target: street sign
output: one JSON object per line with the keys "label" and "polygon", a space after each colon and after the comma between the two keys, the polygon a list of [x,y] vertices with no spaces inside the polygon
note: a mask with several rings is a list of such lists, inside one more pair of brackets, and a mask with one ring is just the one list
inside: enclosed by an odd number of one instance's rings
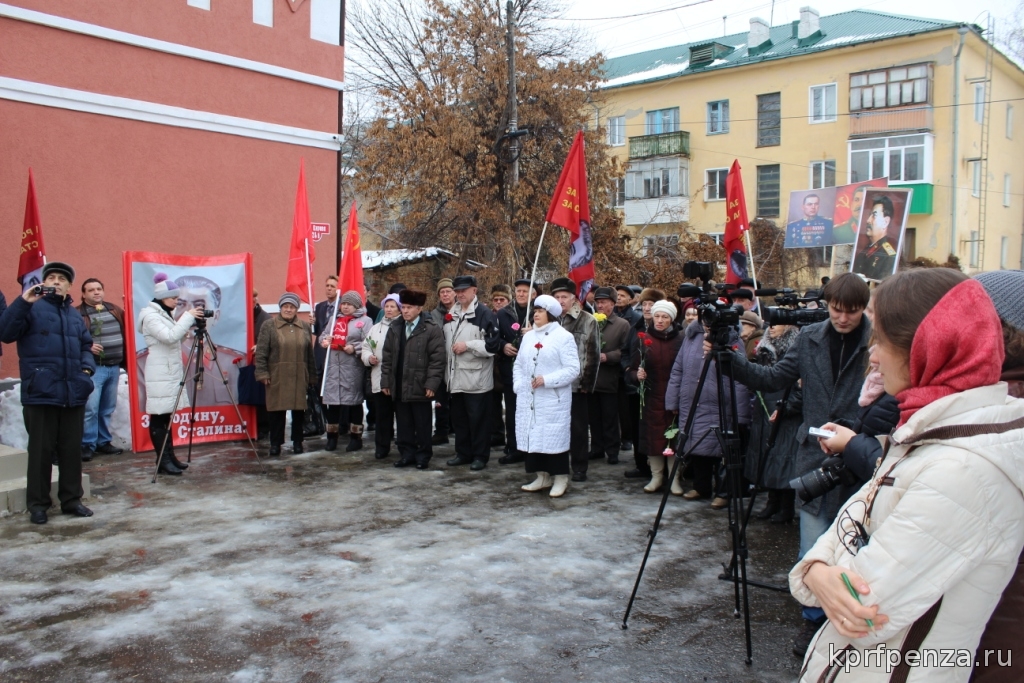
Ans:
{"label": "street sign", "polygon": [[325,236],[330,235],[330,223],[311,223],[314,242],[318,242]]}

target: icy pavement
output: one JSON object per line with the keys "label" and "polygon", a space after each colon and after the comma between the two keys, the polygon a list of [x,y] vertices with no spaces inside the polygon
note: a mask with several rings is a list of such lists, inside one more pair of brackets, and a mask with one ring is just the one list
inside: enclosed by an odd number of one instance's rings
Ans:
{"label": "icy pavement", "polygon": [[[800,614],[790,596],[751,588],[755,663],[744,665],[742,621],[732,617],[732,585],[716,579],[729,554],[725,511],[671,497],[627,631],[619,628],[660,497],[642,493],[643,482],[623,478],[625,466],[591,462],[590,482],[572,485],[562,500],[519,491],[528,480],[520,465],[498,466],[498,450],[483,473],[443,466],[451,447],[436,448],[431,470],[399,469],[373,459],[370,447],[356,454],[318,452],[267,460],[269,475],[263,476],[250,452],[236,445],[199,446],[184,477],[164,477],[151,485],[150,456],[102,456],[84,466],[92,477],[94,518],[66,518],[53,509],[47,526],[33,526],[23,514],[0,519],[0,679],[7,681],[236,681],[240,682],[401,681],[786,681],[794,679],[800,662],[788,651]],[[760,524],[751,527],[750,576],[782,584],[797,549],[797,528]]]}

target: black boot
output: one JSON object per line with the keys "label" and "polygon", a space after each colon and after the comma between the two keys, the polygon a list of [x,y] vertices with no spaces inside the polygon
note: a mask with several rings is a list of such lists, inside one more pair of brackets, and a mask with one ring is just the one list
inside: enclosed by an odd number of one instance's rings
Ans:
{"label": "black boot", "polygon": [[767,501],[765,507],[756,515],[756,519],[761,520],[767,520],[779,511],[779,492],[775,489],[768,489]]}
{"label": "black boot", "polygon": [[363,428],[362,425],[351,425],[350,430],[350,436],[349,443],[346,448],[346,452],[352,452],[361,450],[363,446],[362,437]]}
{"label": "black boot", "polygon": [[338,425],[327,425],[327,439],[325,447],[325,451],[332,451],[336,450],[338,441]]}
{"label": "black boot", "polygon": [[171,444],[169,442],[166,448],[164,457],[174,466],[183,471],[188,469],[189,465],[178,460],[175,455]]}
{"label": "black boot", "polygon": [[182,470],[177,467],[171,460],[168,453],[165,453],[158,467],[158,472],[162,474],[172,475],[176,475],[180,476],[182,474]]}
{"label": "black boot", "polygon": [[779,491],[779,510],[776,514],[772,516],[770,522],[778,524],[788,524],[795,518],[795,498],[796,492],[792,489],[784,489]]}

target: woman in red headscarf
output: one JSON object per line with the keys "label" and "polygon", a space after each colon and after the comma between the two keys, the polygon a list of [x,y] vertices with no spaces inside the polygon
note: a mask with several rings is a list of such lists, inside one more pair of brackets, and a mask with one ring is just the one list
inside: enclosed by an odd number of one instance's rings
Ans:
{"label": "woman in red headscarf", "polygon": [[[1000,322],[993,305],[981,284],[952,269],[936,268],[900,272],[879,285],[874,297],[876,341],[871,362],[877,362],[887,392],[898,399],[901,417],[872,480],[845,504],[833,524],[790,573],[791,591],[802,604],[824,608],[828,619],[807,651],[801,681],[831,680],[842,671],[842,681],[968,681],[981,632],[1016,566],[1024,540],[1024,400],[1012,398],[999,380],[1004,351]],[[954,666],[931,653],[954,652]],[[917,652],[891,665],[900,650]],[[887,651],[880,657],[868,652]]]}

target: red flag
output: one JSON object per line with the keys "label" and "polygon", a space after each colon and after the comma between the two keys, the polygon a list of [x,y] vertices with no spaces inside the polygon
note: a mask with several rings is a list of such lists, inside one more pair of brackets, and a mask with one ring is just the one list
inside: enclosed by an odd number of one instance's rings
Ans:
{"label": "red flag", "polygon": [[741,175],[741,170],[738,160],[734,160],[726,179],[727,215],[724,238],[724,246],[727,258],[727,272],[726,283],[737,284],[740,280],[748,277],[748,256],[744,236],[749,227]]}
{"label": "red flag", "polygon": [[42,280],[42,269],[46,262],[44,245],[38,206],[32,171],[29,168],[29,182],[21,243],[18,273],[18,281],[24,289],[39,284]]}
{"label": "red flag", "polygon": [[594,275],[593,249],[588,199],[583,132],[578,130],[572,145],[558,182],[545,220],[550,223],[567,229],[573,237],[569,259],[569,277],[576,283],[579,299],[584,300],[593,283]]}
{"label": "red flag", "polygon": [[285,291],[296,294],[303,301],[313,305],[311,283],[313,278],[312,264],[315,259],[312,228],[309,211],[306,187],[304,176],[304,160],[300,160],[300,171],[295,204],[287,270]]}
{"label": "red flag", "polygon": [[365,291],[357,213],[355,200],[352,202],[339,277],[339,295],[353,290],[359,293],[361,299],[365,302]]}

